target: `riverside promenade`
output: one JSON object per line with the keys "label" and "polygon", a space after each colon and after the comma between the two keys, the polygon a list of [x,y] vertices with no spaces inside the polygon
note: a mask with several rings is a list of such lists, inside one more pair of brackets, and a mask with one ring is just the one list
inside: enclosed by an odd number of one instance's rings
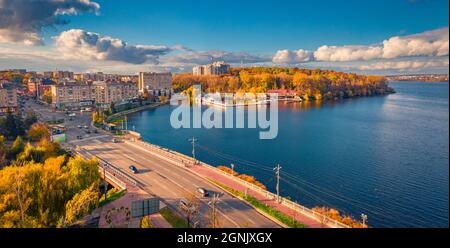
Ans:
{"label": "riverside promenade", "polygon": [[[204,179],[210,179],[240,192],[245,192],[249,195],[255,198],[261,202],[277,210],[286,215],[291,217],[311,228],[349,228],[344,224],[340,223],[327,217],[313,211],[312,210],[283,198],[282,199],[282,203],[278,203],[275,198],[273,193],[260,189],[255,186],[245,182],[224,172],[219,170],[212,166],[204,163],[194,163],[192,158],[180,153],[142,141],[128,142],[156,156],[174,164]],[[267,214],[258,209],[259,212],[269,217]]]}

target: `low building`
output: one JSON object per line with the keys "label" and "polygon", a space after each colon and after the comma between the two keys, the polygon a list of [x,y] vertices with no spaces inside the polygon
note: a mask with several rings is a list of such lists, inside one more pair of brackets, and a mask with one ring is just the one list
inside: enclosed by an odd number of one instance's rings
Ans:
{"label": "low building", "polygon": [[9,83],[0,83],[0,113],[14,112],[18,112],[19,111],[19,107],[17,95],[17,90],[15,86],[13,84]]}
{"label": "low building", "polygon": [[138,82],[139,92],[143,93],[145,91],[152,95],[158,96],[161,95],[170,95],[173,93],[173,89],[172,82],[173,84],[172,75],[170,72],[163,73],[145,72],[140,72]]}

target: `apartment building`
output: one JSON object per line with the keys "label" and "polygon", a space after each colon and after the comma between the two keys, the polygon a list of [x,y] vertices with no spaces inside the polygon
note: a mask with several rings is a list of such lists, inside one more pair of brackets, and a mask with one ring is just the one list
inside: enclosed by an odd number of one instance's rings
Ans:
{"label": "apartment building", "polygon": [[65,108],[70,109],[74,109],[91,106],[97,103],[99,104],[108,105],[119,102],[127,101],[138,98],[139,94],[137,86],[135,83],[123,82],[111,82],[101,81],[89,82],[82,82],[84,83],[74,82],[66,82],[57,84],[52,86],[52,103],[55,108],[63,109]]}
{"label": "apartment building", "polygon": [[230,65],[222,61],[218,61],[211,64],[203,65],[201,65],[193,67],[193,75],[197,76],[210,75],[219,75],[226,74],[230,73]]}
{"label": "apartment building", "polygon": [[98,81],[93,83],[93,88],[95,88],[95,94],[94,98],[96,103],[101,104],[108,104],[121,102],[130,100],[135,99],[139,97],[139,92],[136,84],[131,82],[112,82]]}
{"label": "apartment building", "polygon": [[79,83],[72,81],[74,82],[64,82],[56,84],[51,86],[52,96],[52,103],[54,107],[59,109],[68,108],[77,108],[85,106],[91,106],[93,103],[93,97],[95,94],[95,89],[91,87],[93,84],[88,82],[84,83]]}
{"label": "apartment building", "polygon": [[172,83],[172,74],[169,72],[164,73],[144,72],[140,72],[138,81],[139,91],[143,93],[146,89],[150,94],[155,95],[169,95],[173,92]]}
{"label": "apartment building", "polygon": [[19,111],[19,107],[17,95],[17,91],[14,85],[10,83],[0,83],[0,114],[5,113],[9,111],[13,112],[17,112]]}
{"label": "apartment building", "polygon": [[61,80],[64,79],[70,79],[68,80],[74,79],[74,73],[69,71],[54,71],[52,74],[52,78]]}

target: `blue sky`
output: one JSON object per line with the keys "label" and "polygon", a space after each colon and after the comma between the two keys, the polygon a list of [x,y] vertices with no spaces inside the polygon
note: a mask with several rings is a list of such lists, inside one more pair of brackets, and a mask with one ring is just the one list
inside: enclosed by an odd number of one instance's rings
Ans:
{"label": "blue sky", "polygon": [[[295,55],[299,49],[312,53],[322,46],[381,46],[383,41],[396,36],[404,37],[429,31],[446,28],[443,32],[448,34],[448,0],[428,0],[360,1],[355,0],[341,1],[332,0],[312,1],[267,0],[251,1],[184,1],[180,0],[164,1],[127,0],[129,1],[90,0],[99,6],[96,10],[94,5],[84,6],[74,5],[77,11],[76,15],[70,14],[58,15],[59,19],[70,20],[67,25],[42,26],[42,30],[33,31],[43,38],[45,45],[37,47],[20,45],[21,40],[15,37],[3,42],[0,37],[0,53],[18,49],[36,56],[57,51],[70,51],[70,49],[56,49],[53,38],[65,31],[76,29],[122,40],[131,45],[164,46],[172,50],[154,54],[149,51],[143,51],[149,58],[147,62],[143,63],[128,59],[122,60],[115,52],[114,56],[80,53],[84,56],[98,61],[85,68],[77,64],[66,61],[56,62],[48,67],[72,68],[76,70],[116,70],[119,65],[124,72],[132,73],[137,69],[187,71],[191,65],[205,62],[204,56],[218,58],[231,58],[229,63],[236,63],[242,55],[237,53],[245,53],[244,60],[254,61],[245,65],[273,65],[271,59],[277,52],[286,50],[278,65],[283,66],[328,67],[334,69],[360,71],[359,66],[371,63],[420,62],[428,66],[422,70],[415,65],[414,71],[448,72],[442,65],[448,62],[448,52],[435,51],[430,54],[406,52],[393,58],[382,56],[370,56],[370,59],[327,59],[319,61],[308,53],[307,57]],[[382,70],[369,70],[374,74],[405,73],[405,69],[390,69],[384,66]],[[8,25],[14,28],[11,23],[3,24],[0,17],[0,36],[5,28],[5,36],[15,32],[8,31]],[[25,59],[22,67],[28,66],[38,69],[45,69],[43,65],[38,66]],[[70,58],[81,58],[80,54],[63,54]],[[188,50],[172,49],[176,45],[182,46]],[[223,52],[218,55],[209,53],[211,50]],[[81,0],[63,0],[71,4]],[[7,66],[0,58],[0,68]],[[174,56],[184,53],[183,59]],[[24,4],[28,0],[15,0]],[[8,8],[18,8],[22,5],[16,5]],[[30,31],[20,28],[19,32]],[[42,0],[49,3],[54,0]],[[123,66],[118,62],[126,62]],[[245,58],[252,55],[252,59]]]}
{"label": "blue sky", "polygon": [[403,0],[365,1],[358,0],[344,1],[329,0],[317,1],[266,0],[252,1],[221,0],[197,1],[175,0],[169,1],[106,1],[96,1],[102,6],[100,16],[85,15],[72,18],[72,23],[63,28],[79,28],[120,38],[134,44],[150,43],[155,44],[182,44],[194,49],[203,50],[253,51],[263,53],[271,53],[281,48],[292,49],[304,48],[314,49],[324,44],[337,45],[360,44],[370,44],[381,41],[392,36],[419,33],[425,31],[448,26],[448,1]]}

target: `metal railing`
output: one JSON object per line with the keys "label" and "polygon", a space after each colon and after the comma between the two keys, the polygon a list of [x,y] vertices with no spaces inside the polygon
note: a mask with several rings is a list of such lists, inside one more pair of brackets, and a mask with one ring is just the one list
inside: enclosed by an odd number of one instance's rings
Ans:
{"label": "metal railing", "polygon": [[[137,141],[145,147],[149,148],[160,153],[162,152],[172,160],[176,164],[181,167],[186,167],[186,165],[196,163],[219,173],[257,192],[270,199],[277,200],[277,195],[269,191],[263,189],[257,186],[223,171],[215,167],[200,161],[196,161],[191,157],[185,155],[159,146],[142,141]],[[324,225],[334,228],[351,228],[347,225],[329,217],[290,200],[284,197],[280,197],[280,204],[289,208],[295,211],[311,218],[315,220]]]}
{"label": "metal railing", "polygon": [[79,149],[78,145],[76,150],[72,150],[73,152],[82,156],[89,159],[96,158],[99,162],[99,170],[103,176],[103,174],[105,174],[107,179],[108,179],[115,183],[120,187],[123,189],[127,189],[126,182],[125,182],[117,177],[116,175],[120,176],[126,181],[132,185],[136,186],[140,186],[140,183],[136,180],[121,170],[110,163],[92,154],[84,149],[80,148]]}

